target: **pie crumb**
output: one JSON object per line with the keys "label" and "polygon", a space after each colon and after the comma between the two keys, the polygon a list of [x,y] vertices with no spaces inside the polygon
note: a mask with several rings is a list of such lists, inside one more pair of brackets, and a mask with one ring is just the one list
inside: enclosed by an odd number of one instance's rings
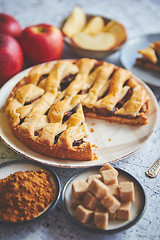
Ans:
{"label": "pie crumb", "polygon": [[96,124],[94,123],[90,124],[93,126]]}
{"label": "pie crumb", "polygon": [[110,141],[111,141],[111,138],[107,139]]}
{"label": "pie crumb", "polygon": [[94,132],[94,129],[92,128],[89,130],[92,132]]}
{"label": "pie crumb", "polygon": [[94,144],[93,143],[92,147],[97,148],[98,148],[98,146]]}
{"label": "pie crumb", "polygon": [[94,153],[93,154],[93,160],[98,160],[98,156]]}

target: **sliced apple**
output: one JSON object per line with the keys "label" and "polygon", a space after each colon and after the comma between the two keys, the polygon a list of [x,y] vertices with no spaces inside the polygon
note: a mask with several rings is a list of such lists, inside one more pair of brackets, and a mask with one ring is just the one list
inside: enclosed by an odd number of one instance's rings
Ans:
{"label": "sliced apple", "polygon": [[91,35],[85,32],[80,32],[73,36],[72,41],[78,46],[84,49],[100,51],[112,49],[115,46],[116,40],[114,35],[110,33],[102,32],[99,33],[94,35]]}
{"label": "sliced apple", "polygon": [[99,16],[96,16],[92,18],[87,24],[83,31],[84,32],[91,34],[96,34],[100,32],[104,27],[104,22],[103,18]]}
{"label": "sliced apple", "polygon": [[116,46],[118,46],[122,44],[122,43],[126,41],[127,35],[126,36],[126,31],[123,25],[118,22],[113,20],[106,24],[103,30],[105,32],[111,33],[115,36],[116,40]]}
{"label": "sliced apple", "polygon": [[66,36],[71,37],[75,34],[81,31],[85,27],[86,23],[86,16],[84,12],[81,7],[76,6],[78,7],[75,7],[73,11],[66,21],[64,25],[63,26],[62,31]]}
{"label": "sliced apple", "polygon": [[155,55],[155,50],[149,47],[150,48],[146,48],[144,49],[138,50],[138,53],[142,54],[143,58],[150,60],[152,63],[157,63],[158,60],[156,54]]}

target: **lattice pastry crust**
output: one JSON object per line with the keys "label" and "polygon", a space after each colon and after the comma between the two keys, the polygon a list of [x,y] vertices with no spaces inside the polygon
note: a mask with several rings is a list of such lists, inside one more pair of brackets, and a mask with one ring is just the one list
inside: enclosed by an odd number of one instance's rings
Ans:
{"label": "lattice pastry crust", "polygon": [[160,41],[155,41],[157,42],[152,43],[149,47],[144,49],[138,50],[138,54],[139,53],[141,54],[141,58],[137,58],[136,61],[136,62],[139,66],[144,67],[144,68],[153,70],[160,71]]}
{"label": "lattice pastry crust", "polygon": [[92,59],[83,58],[79,60],[60,60],[56,62],[51,62],[33,67],[27,76],[22,79],[13,89],[7,100],[6,112],[10,127],[15,135],[25,144],[33,150],[41,154],[54,157],[77,160],[93,160],[93,155],[91,145],[86,140],[87,133],[84,115],[88,115],[94,118],[99,118],[120,123],[136,125],[147,124],[147,114],[149,97],[141,84],[133,77],[131,72],[106,62],[103,62]]}

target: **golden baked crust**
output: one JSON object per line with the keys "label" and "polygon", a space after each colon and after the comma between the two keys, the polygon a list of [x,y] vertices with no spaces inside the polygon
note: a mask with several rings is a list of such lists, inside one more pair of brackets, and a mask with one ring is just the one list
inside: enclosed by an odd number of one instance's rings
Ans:
{"label": "golden baked crust", "polygon": [[11,128],[16,137],[33,150],[43,155],[67,159],[80,160],[93,160],[93,155],[90,143],[86,141],[87,132],[85,122],[84,113],[95,118],[101,118],[110,121],[121,123],[136,125],[147,124],[147,114],[149,97],[141,84],[133,77],[131,72],[106,62],[102,62],[92,59],[83,58],[79,60],[60,60],[55,63],[51,62],[33,67],[27,76],[22,79],[13,89],[7,100],[6,114]]}
{"label": "golden baked crust", "polygon": [[149,47],[142,49],[138,50],[138,53],[141,54],[141,58],[137,58],[136,61],[137,65],[138,65],[144,68],[151,70],[160,71],[160,41],[156,41],[156,42],[151,43]]}

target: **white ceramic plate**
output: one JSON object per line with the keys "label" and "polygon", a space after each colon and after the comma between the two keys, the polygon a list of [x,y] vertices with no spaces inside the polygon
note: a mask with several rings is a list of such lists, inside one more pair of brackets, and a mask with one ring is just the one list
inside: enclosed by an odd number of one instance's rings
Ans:
{"label": "white ceramic plate", "polygon": [[152,42],[156,41],[160,41],[160,33],[155,33],[157,34],[150,34],[141,36],[128,40],[126,44],[123,47],[121,51],[121,55],[120,57],[122,65],[127,69],[133,72],[133,74],[134,74],[139,77],[147,83],[155,86],[159,86],[160,88],[160,72],[157,72],[152,70],[144,69],[136,65],[135,66],[136,61],[136,57],[137,58],[141,56],[138,52],[137,54],[137,50],[145,48],[149,46]]}
{"label": "white ceramic plate", "polygon": [[89,225],[83,224],[76,220],[74,216],[74,212],[72,208],[71,209],[72,188],[72,182],[81,179],[87,180],[86,179],[90,176],[98,173],[99,167],[94,167],[89,169],[85,170],[84,170],[77,174],[72,177],[68,181],[65,185],[62,192],[62,201],[64,209],[66,213],[69,217],[72,220],[77,224],[90,230],[97,231],[113,232],[120,231],[130,227],[138,222],[138,221],[142,216],[144,212],[145,208],[145,203],[146,203],[144,190],[140,184],[133,176],[126,172],[120,169],[117,169],[119,173],[118,180],[119,182],[124,181],[131,181],[134,183],[135,193],[135,201],[131,204],[130,219],[126,221],[119,220],[109,221],[108,228],[107,230],[100,230],[96,229],[93,225]]}
{"label": "white ceramic plate", "polygon": [[59,178],[58,177],[54,171],[50,168],[41,164],[42,163],[36,163],[35,161],[27,160],[14,160],[16,161],[5,162],[7,163],[0,164],[0,179],[2,179],[8,177],[9,175],[14,173],[18,171],[22,171],[23,172],[29,170],[29,171],[33,170],[34,171],[38,171],[42,169],[46,172],[50,174],[50,180],[55,189],[54,196],[53,200],[50,203],[44,210],[43,212],[42,212],[36,217],[30,220],[23,222],[17,222],[19,223],[11,222],[7,222],[0,220],[0,223],[11,224],[21,224],[32,221],[36,220],[49,213],[56,205],[59,199],[61,191],[61,187]]}
{"label": "white ceramic plate", "polygon": [[[12,89],[19,80],[23,77],[27,75],[29,69],[28,69],[18,74],[6,83],[2,88],[0,92],[0,135],[1,137],[7,145],[18,153],[22,154],[24,156],[39,162],[53,166],[62,167],[69,167],[74,168],[89,167],[103,164],[106,162],[112,162],[123,158],[132,153],[140,147],[151,135],[155,130],[157,126],[158,120],[158,105],[155,96],[145,83],[139,80],[144,86],[150,97],[149,110],[148,116],[149,120],[148,124],[143,126],[130,126],[119,124],[106,122],[106,121],[96,119],[86,118],[87,125],[89,134],[88,141],[90,141],[92,145],[94,144],[99,147],[95,149],[96,153],[100,158],[98,160],[90,161],[78,161],[66,160],[49,157],[44,156],[32,151],[28,148],[16,138],[14,136],[8,124],[7,119],[5,113],[5,102],[8,96]],[[90,132],[90,128],[94,128],[94,132]],[[96,124],[93,127],[92,123]]]}

